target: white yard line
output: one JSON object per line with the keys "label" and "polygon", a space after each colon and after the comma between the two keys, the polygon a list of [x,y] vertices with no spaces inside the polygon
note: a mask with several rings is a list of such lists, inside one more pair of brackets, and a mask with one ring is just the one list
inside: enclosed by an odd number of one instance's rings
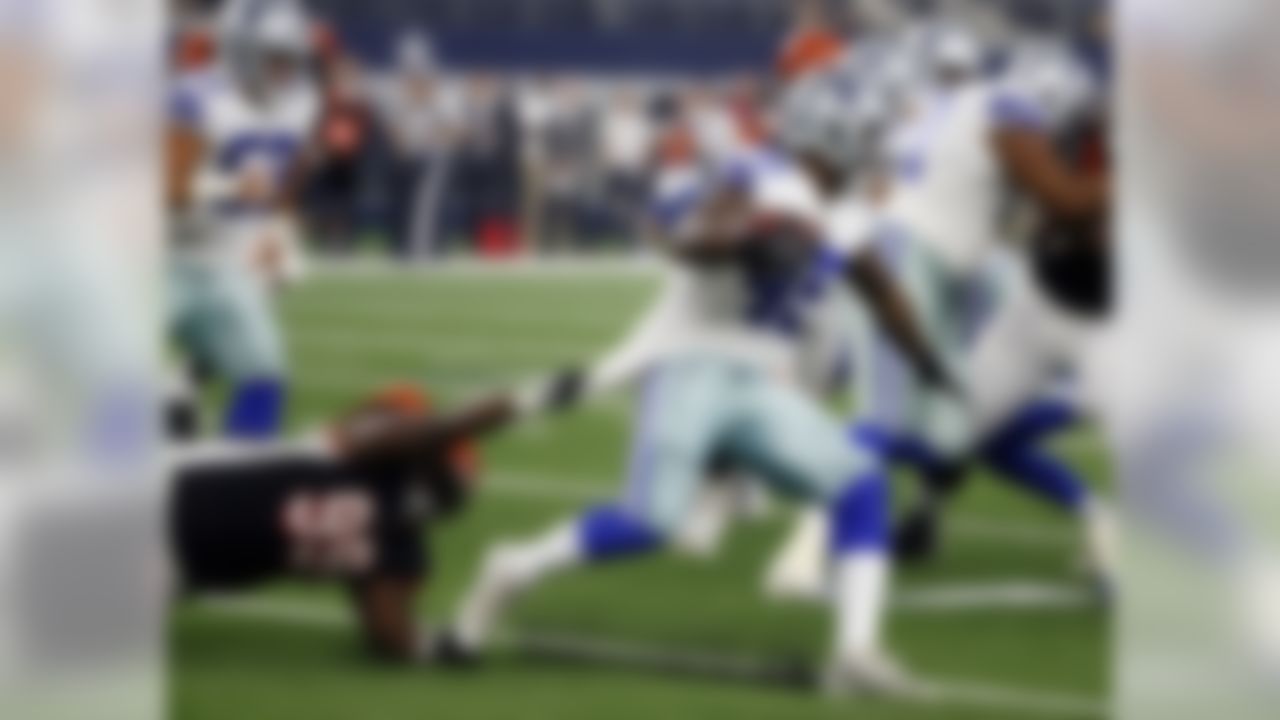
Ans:
{"label": "white yard line", "polygon": [[[488,492],[500,496],[543,501],[590,503],[610,499],[613,490],[600,488],[597,484],[587,479],[553,478],[499,472],[485,482],[482,492]],[[955,514],[949,517],[947,524],[949,532],[963,537],[1024,545],[1057,548],[1070,547],[1075,541],[1070,532],[1036,523],[1010,521],[963,514]]]}
{"label": "white yard line", "polygon": [[[1014,687],[967,679],[933,678],[926,681],[927,697],[906,701],[1013,712],[1026,716],[1061,718],[1104,718],[1107,704],[1099,698],[1053,691]],[[194,601],[194,605],[202,610],[241,619],[323,628],[346,628],[352,624],[351,614],[342,607],[315,603],[255,598],[211,597]],[[761,659],[726,655],[714,657],[707,653],[691,653],[685,649],[588,636],[558,635],[553,638],[562,645],[568,645],[587,652],[621,658],[679,657],[683,653],[737,667],[756,665]]]}
{"label": "white yard line", "polygon": [[1004,579],[987,581],[932,583],[928,585],[903,587],[896,594],[893,607],[899,612],[922,614],[947,614],[997,610],[1012,611],[1062,611],[1092,607],[1097,604],[1093,595],[1077,584],[1044,581],[1032,579]]}
{"label": "white yard line", "polygon": [[1079,695],[1031,689],[1024,689],[966,680],[942,680],[931,683],[937,701],[960,706],[1015,712],[1022,714],[1062,718],[1096,718],[1100,720],[1109,716],[1109,703],[1102,699]]}

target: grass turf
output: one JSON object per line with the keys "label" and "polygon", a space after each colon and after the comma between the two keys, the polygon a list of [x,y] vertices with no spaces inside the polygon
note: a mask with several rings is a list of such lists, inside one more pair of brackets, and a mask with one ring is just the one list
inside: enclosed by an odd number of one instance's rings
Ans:
{"label": "grass turf", "polygon": [[[584,669],[535,664],[500,654],[484,671],[470,676],[378,667],[365,662],[348,627],[228,613],[222,608],[193,604],[178,609],[173,619],[173,715],[180,720],[334,720],[436,718],[648,718],[653,717],[822,718],[852,714],[868,720],[1087,716],[1089,705],[984,701],[923,706],[883,701],[849,705],[764,687],[658,677],[616,667]],[[654,291],[652,279],[632,274],[553,273],[453,275],[400,274],[325,274],[288,293],[282,305],[296,371],[292,412],[297,427],[318,422],[389,379],[425,381],[444,401],[585,357],[616,339]],[[825,646],[826,614],[815,608],[767,602],[757,591],[761,568],[786,525],[782,512],[736,528],[716,562],[666,556],[559,580],[532,596],[515,617],[515,625],[739,654],[819,658]],[[581,507],[583,496],[607,496],[618,484],[629,424],[626,401],[617,398],[571,416],[514,432],[487,445],[488,485],[471,513],[439,531],[436,545],[438,572],[421,606],[424,618],[446,618],[488,542],[537,530]],[[892,646],[910,666],[927,676],[991,686],[1021,697],[1101,700],[1106,694],[1106,615],[1094,607],[981,608],[896,613],[890,629]],[[1073,583],[1074,537],[1070,522],[984,477],[958,503],[944,557],[928,567],[902,569],[897,580],[904,590],[1031,579],[1053,583]],[[341,614],[344,599],[337,590],[283,584],[258,594],[265,601]],[[1106,477],[1102,456],[1088,434],[1064,437],[1061,448],[1093,478]]]}

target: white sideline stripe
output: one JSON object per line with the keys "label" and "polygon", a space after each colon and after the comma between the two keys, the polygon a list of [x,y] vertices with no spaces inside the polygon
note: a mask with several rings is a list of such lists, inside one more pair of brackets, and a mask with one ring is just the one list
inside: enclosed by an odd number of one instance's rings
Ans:
{"label": "white sideline stripe", "polygon": [[[610,499],[614,495],[611,491],[596,488],[584,480],[554,479],[518,474],[499,473],[484,483],[482,490],[505,496],[526,499],[583,502],[593,502]],[[954,515],[949,518],[947,525],[949,531],[962,536],[1026,545],[1060,548],[1074,542],[1070,534],[1030,523],[1018,523],[969,515]]]}
{"label": "white sideline stripe", "polygon": [[895,611],[924,614],[945,614],[971,611],[1002,610],[1070,610],[1090,607],[1096,604],[1092,596],[1085,589],[1069,584],[1017,579],[986,582],[938,583],[916,587],[906,587],[898,591],[894,600]]}
{"label": "white sideline stripe", "polygon": [[[964,679],[935,679],[927,682],[928,703],[947,703],[991,710],[1012,711],[1040,716],[1070,718],[1103,718],[1106,713],[1105,703],[1098,698],[1031,689],[1014,688]],[[341,608],[304,602],[223,597],[207,597],[192,602],[198,608],[236,618],[277,622],[298,626],[326,628],[348,628],[352,622],[350,613]],[[680,649],[578,636],[564,635],[558,639],[580,648],[617,655],[649,657],[679,653]],[[724,656],[725,663],[751,664],[754,659]]]}
{"label": "white sideline stripe", "polygon": [[660,273],[662,263],[651,256],[607,258],[531,258],[499,262],[465,258],[451,259],[442,261],[409,263],[374,259],[345,259],[317,258],[310,264],[311,276],[326,279],[349,279],[358,280],[370,278],[429,276],[440,278],[545,278],[549,277],[595,279],[606,276],[648,277]]}

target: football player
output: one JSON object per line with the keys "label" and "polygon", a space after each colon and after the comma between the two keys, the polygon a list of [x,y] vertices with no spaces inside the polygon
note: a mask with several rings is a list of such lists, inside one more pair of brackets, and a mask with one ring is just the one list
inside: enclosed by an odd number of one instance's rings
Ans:
{"label": "football player", "polygon": [[497,395],[450,414],[434,414],[424,394],[410,386],[393,386],[313,436],[294,441],[258,442],[203,440],[174,450],[171,466],[172,487],[167,508],[172,565],[179,590],[186,596],[244,591],[269,581],[290,578],[347,586],[368,647],[377,657],[396,662],[426,661],[428,646],[415,621],[416,601],[431,573],[430,528],[462,509],[476,482],[475,456],[470,439],[500,429],[517,416],[511,396]]}
{"label": "football player", "polygon": [[294,192],[318,113],[318,99],[307,69],[310,40],[308,18],[296,1],[235,0],[227,4],[218,20],[218,64],[209,70],[178,78],[172,95],[168,136],[167,194],[176,234],[172,257],[172,333],[198,375],[212,375],[230,385],[230,399],[223,424],[227,434],[244,438],[267,438],[279,430],[285,402],[286,356],[272,305],[272,288],[292,267],[291,210]]}
{"label": "football player", "polygon": [[[1064,372],[1072,373],[1080,403],[1087,409],[1096,401],[1098,338],[1111,301],[1108,218],[1110,195],[1106,139],[1108,74],[1105,3],[1077,4],[1072,14],[1058,3],[1019,0],[1010,5],[1024,23],[1023,39],[1004,78],[989,91],[989,118],[977,145],[989,156],[984,166],[1012,190],[1030,213],[1030,229],[1020,253],[1026,258],[988,328],[979,336],[966,370],[965,388],[973,428],[970,453],[981,455],[996,468],[1016,474],[1024,485],[1084,518],[1087,547],[1095,570],[1104,576],[1111,562],[1110,515],[1066,466],[1033,449],[1039,437],[1073,423],[1077,409],[1042,399]],[[927,528],[936,518],[926,500],[907,524]],[[935,485],[935,501],[951,492],[950,485]]]}
{"label": "football player", "polygon": [[[989,80],[982,75],[984,48],[962,25],[936,25],[910,65],[924,70],[912,90],[893,93],[912,100],[891,140],[892,174],[880,230],[880,246],[907,289],[934,342],[952,367],[964,367],[1005,291],[1009,270],[1007,218],[1008,186],[994,136],[1008,107],[1008,82]],[[1071,468],[1042,447],[1043,438],[1075,422],[1075,409],[1045,394],[1050,383],[1041,383],[997,420],[974,421],[967,406],[918,384],[899,362],[891,346],[873,330],[860,332],[855,348],[860,404],[855,428],[859,438],[888,461],[918,468],[927,482],[924,498],[900,527],[897,543],[900,556],[915,559],[932,553],[937,543],[936,515],[928,506],[956,486],[965,475],[969,455],[1021,488],[1080,518],[1091,568],[1104,575],[1110,564],[1110,515]],[[821,597],[821,557],[811,540],[823,530],[800,526],[778,554],[767,581],[790,597]],[[861,82],[902,83],[902,74],[889,72],[872,58],[858,66],[856,55],[850,69]]]}
{"label": "football player", "polygon": [[442,658],[469,660],[485,647],[504,611],[521,595],[559,572],[647,554],[662,548],[685,521],[713,457],[725,455],[784,494],[827,507],[832,515],[831,549],[837,626],[828,680],[836,690],[899,691],[912,686],[879,647],[888,586],[885,481],[875,460],[846,438],[841,426],[796,381],[795,368],[809,310],[835,285],[852,285],[895,337],[920,374],[941,387],[948,379],[915,325],[909,307],[865,240],[866,213],[858,196],[862,171],[879,129],[878,105],[825,76],[807,81],[789,95],[778,127],[795,160],[773,151],[754,153],[662,195],[656,209],[666,251],[676,262],[674,281],[650,318],[647,334],[634,347],[644,370],[627,484],[622,500],[586,511],[531,539],[496,546],[461,604],[457,622],[439,645]]}

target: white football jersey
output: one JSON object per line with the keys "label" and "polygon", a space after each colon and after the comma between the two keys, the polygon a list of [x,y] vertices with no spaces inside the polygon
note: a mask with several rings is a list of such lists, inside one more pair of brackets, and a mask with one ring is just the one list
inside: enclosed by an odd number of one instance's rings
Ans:
{"label": "white football jersey", "polygon": [[767,150],[745,154],[727,166],[694,178],[688,174],[661,184],[656,211],[660,223],[673,231],[692,214],[699,201],[727,181],[748,190],[758,210],[789,216],[810,224],[823,240],[809,263],[792,273],[754,273],[740,266],[701,268],[673,264],[666,274],[663,290],[622,347],[630,365],[638,368],[657,358],[695,351],[725,353],[779,377],[817,385],[816,376],[829,371],[847,344],[832,339],[830,334],[846,329],[833,281],[847,256],[859,251],[869,239],[871,219],[865,206],[850,199],[836,203],[826,202],[807,176],[783,156]]}
{"label": "white football jersey", "polygon": [[205,253],[234,255],[244,250],[236,246],[248,240],[256,229],[274,221],[273,208],[252,206],[234,194],[238,178],[249,172],[281,187],[304,151],[319,117],[320,102],[315,89],[302,80],[265,103],[254,103],[238,88],[231,73],[220,68],[180,78],[171,99],[171,121],[195,130],[205,142],[205,154],[195,182],[196,199],[184,218],[178,218],[179,246]]}
{"label": "white football jersey", "polygon": [[890,142],[894,183],[887,213],[957,272],[973,272],[983,265],[1000,234],[1001,211],[1006,194],[1005,183],[992,145],[994,85],[984,81],[973,81],[955,88],[938,88],[919,96],[912,116],[896,130]]}

